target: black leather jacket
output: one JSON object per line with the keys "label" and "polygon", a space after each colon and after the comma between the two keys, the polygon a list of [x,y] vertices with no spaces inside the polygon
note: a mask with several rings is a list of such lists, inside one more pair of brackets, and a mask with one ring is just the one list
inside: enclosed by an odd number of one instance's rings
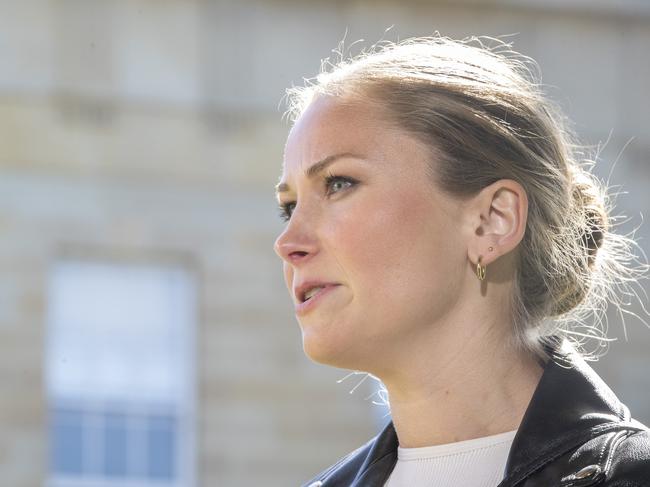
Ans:
{"label": "black leather jacket", "polygon": [[[557,338],[547,349],[556,358],[546,361],[543,374],[524,415],[509,452],[505,472],[505,477],[497,487],[580,487],[593,486],[624,487],[650,487],[650,429],[631,417],[629,410],[566,340]],[[397,461],[398,438],[391,421],[378,435],[305,484],[304,487],[383,487]]]}

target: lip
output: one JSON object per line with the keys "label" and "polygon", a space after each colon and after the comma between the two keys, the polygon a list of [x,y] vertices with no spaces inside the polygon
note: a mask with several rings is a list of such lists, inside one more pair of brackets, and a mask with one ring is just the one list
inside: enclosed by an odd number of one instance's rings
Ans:
{"label": "lip", "polygon": [[330,281],[330,282],[317,279],[309,279],[301,282],[293,288],[295,302],[299,304],[302,302],[302,298],[307,291],[315,287],[325,287],[331,285],[336,285],[340,283]]}
{"label": "lip", "polygon": [[[328,284],[320,284],[324,287],[308,300],[303,302],[299,302],[295,304],[295,311],[297,315],[304,315],[310,311],[322,301],[324,297],[330,294],[340,284]],[[314,287],[313,285],[309,287]]]}

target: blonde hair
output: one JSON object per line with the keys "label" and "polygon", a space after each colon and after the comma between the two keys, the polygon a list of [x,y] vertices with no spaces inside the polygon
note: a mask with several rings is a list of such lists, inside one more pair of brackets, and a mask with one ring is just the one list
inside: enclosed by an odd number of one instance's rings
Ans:
{"label": "blonde hair", "polygon": [[[517,249],[516,267],[511,304],[513,322],[512,345],[528,351],[545,361],[548,357],[544,347],[555,334],[571,338],[587,359],[597,359],[600,350],[589,354],[582,347],[587,338],[596,338],[599,348],[607,342],[607,326],[602,326],[602,316],[609,300],[620,304],[615,289],[626,291],[647,269],[646,264],[636,268],[628,264],[634,257],[629,247],[637,244],[630,237],[613,233],[612,203],[607,187],[590,172],[595,162],[584,156],[560,109],[543,94],[538,68],[534,61],[511,50],[510,45],[496,39],[474,37],[458,41],[436,35],[431,37],[410,38],[397,43],[385,41],[355,56],[332,63],[326,60],[315,80],[306,80],[305,86],[288,88],[288,117],[293,123],[316,96],[327,95],[371,105],[382,112],[388,121],[414,135],[431,149],[430,177],[439,189],[458,198],[470,197],[499,179],[512,179],[523,185],[529,200],[527,224],[524,236]],[[594,326],[587,323],[587,317],[596,317]]]}

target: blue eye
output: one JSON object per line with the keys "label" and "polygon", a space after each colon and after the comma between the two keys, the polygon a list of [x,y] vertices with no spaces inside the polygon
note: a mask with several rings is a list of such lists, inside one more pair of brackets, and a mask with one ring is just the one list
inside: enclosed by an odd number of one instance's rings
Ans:
{"label": "blue eye", "polygon": [[[325,191],[327,196],[342,191],[340,190],[351,188],[359,182],[347,177],[330,174],[324,179],[325,185]],[[286,222],[291,218],[292,213],[295,208],[296,202],[294,201],[290,201],[285,203],[281,203],[279,206],[279,214],[281,219]],[[341,185],[337,185],[337,183],[344,183]],[[339,188],[337,189],[331,189],[333,188]]]}
{"label": "blue eye", "polygon": [[[348,188],[354,186],[356,183],[356,181],[350,178],[342,176],[339,176],[331,174],[326,177],[325,181],[325,185],[327,189],[327,195],[331,194],[330,188],[334,187],[334,184],[338,182],[348,183]],[[344,187],[340,189],[345,189]],[[333,192],[338,192],[337,190]]]}

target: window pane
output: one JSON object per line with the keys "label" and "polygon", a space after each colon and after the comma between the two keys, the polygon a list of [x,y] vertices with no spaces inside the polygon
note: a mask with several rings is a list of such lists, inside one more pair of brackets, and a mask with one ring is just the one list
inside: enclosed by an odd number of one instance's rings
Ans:
{"label": "window pane", "polygon": [[52,411],[51,430],[51,451],[53,468],[56,472],[64,474],[80,474],[83,470],[83,415],[81,411],[56,409]]}
{"label": "window pane", "polygon": [[147,435],[148,449],[148,476],[153,479],[171,479],[175,478],[176,422],[175,418],[171,416],[151,416],[148,421]]}
{"label": "window pane", "polygon": [[185,391],[188,363],[186,359],[187,343],[187,300],[191,298],[189,276],[178,270],[143,266],[119,266],[106,263],[58,263],[52,278],[50,321],[48,382],[52,393],[57,396],[120,401],[126,398],[141,401],[175,402]]}
{"label": "window pane", "polygon": [[128,444],[127,439],[127,420],[126,415],[115,413],[107,413],[104,419],[105,423],[104,440],[104,475],[111,477],[123,477],[127,475],[127,448]]}

